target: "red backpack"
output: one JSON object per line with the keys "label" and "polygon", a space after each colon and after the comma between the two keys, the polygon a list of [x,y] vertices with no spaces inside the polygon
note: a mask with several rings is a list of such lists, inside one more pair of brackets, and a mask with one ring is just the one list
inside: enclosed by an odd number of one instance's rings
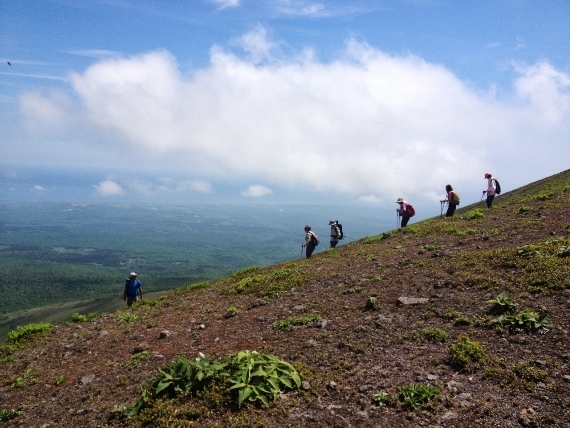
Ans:
{"label": "red backpack", "polygon": [[411,204],[407,204],[406,207],[406,212],[407,216],[412,217],[415,215],[415,210]]}

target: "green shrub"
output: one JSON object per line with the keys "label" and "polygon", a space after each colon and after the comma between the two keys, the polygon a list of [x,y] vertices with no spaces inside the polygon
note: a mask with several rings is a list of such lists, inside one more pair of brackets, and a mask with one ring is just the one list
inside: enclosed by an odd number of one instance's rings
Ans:
{"label": "green shrub", "polygon": [[236,316],[239,312],[240,311],[236,308],[234,307],[230,307],[226,309],[226,317],[228,318]]}
{"label": "green shrub", "polygon": [[254,351],[241,351],[213,362],[201,352],[195,360],[190,361],[183,357],[179,357],[168,366],[160,370],[159,374],[152,378],[148,387],[144,389],[140,397],[130,409],[130,416],[135,416],[145,407],[153,405],[156,400],[173,398],[193,394],[199,391],[205,391],[212,387],[218,389],[220,385],[227,385],[221,392],[228,395],[240,407],[246,402],[263,404],[267,405],[281,394],[287,390],[299,388],[301,384],[301,377],[294,367],[272,355],[258,353]]}
{"label": "green shrub", "polygon": [[10,409],[0,409],[0,422],[8,421],[13,419],[23,414],[23,412],[18,410]]}
{"label": "green shrub", "polygon": [[320,320],[321,316],[317,314],[314,315],[301,317],[291,317],[273,322],[273,327],[279,329],[286,329],[290,327],[296,325],[306,325],[313,322]]}
{"label": "green shrub", "polygon": [[23,326],[19,326],[14,330],[10,331],[6,340],[6,343],[10,345],[14,345],[18,346],[22,345],[33,337],[39,335],[46,335],[50,333],[53,329],[53,325],[46,323],[33,323]]}
{"label": "green shrub", "polygon": [[524,245],[526,246],[519,247],[516,252],[516,255],[522,257],[529,257],[534,256],[540,254],[540,252],[537,246],[531,245]]}
{"label": "green shrub", "polygon": [[59,385],[63,383],[67,380],[67,377],[64,375],[59,375],[61,376],[57,376],[54,382],[54,385]]}
{"label": "green shrub", "polygon": [[413,384],[409,386],[404,386],[399,389],[398,400],[404,409],[408,410],[415,411],[421,408],[429,407],[433,400],[437,398],[440,394],[439,389],[428,384]]}
{"label": "green shrub", "polygon": [[467,219],[472,220],[484,217],[484,213],[483,212],[480,208],[477,208],[473,210],[468,212],[466,215]]}
{"label": "green shrub", "polygon": [[427,328],[429,329],[424,329],[423,332],[424,336],[429,340],[433,342],[442,342],[440,343],[446,342],[449,338],[449,334],[444,330],[437,328]]}
{"label": "green shrub", "polygon": [[369,297],[366,302],[365,307],[366,310],[375,311],[379,310],[381,307],[380,303],[378,302],[376,297]]}
{"label": "green shrub", "polygon": [[448,348],[453,363],[463,366],[465,369],[470,370],[476,369],[482,366],[487,361],[487,357],[486,353],[482,347],[478,342],[469,340],[469,338],[465,336],[460,336],[456,342]]}
{"label": "green shrub", "polygon": [[490,311],[493,313],[504,314],[502,313],[513,311],[518,304],[514,300],[507,296],[505,292],[502,292],[494,299],[488,301],[488,303],[492,304]]}
{"label": "green shrub", "polygon": [[383,391],[378,392],[380,393],[375,394],[372,398],[373,403],[377,405],[378,406],[383,406],[387,405],[390,401],[391,397],[390,394],[387,393]]}
{"label": "green shrub", "polygon": [[70,321],[72,323],[80,323],[87,322],[87,316],[81,314],[76,312],[77,313],[72,314]]}
{"label": "green shrub", "polygon": [[565,246],[567,247],[562,247],[558,249],[557,255],[560,257],[569,257],[570,255],[570,246]]}
{"label": "green shrub", "polygon": [[547,314],[540,314],[529,309],[524,309],[524,310],[515,315],[502,315],[495,319],[494,322],[504,327],[511,329],[522,329],[534,331],[539,330],[548,331],[551,327],[551,325]]}
{"label": "green shrub", "polygon": [[138,320],[139,320],[139,318],[136,314],[128,313],[122,313],[117,316],[116,319],[119,324],[123,324],[132,323]]}

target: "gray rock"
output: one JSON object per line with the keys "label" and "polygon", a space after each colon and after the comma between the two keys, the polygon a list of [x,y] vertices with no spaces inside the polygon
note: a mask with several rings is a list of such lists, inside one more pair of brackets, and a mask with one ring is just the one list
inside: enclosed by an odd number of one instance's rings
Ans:
{"label": "gray rock", "polygon": [[159,335],[159,339],[164,339],[170,336],[171,334],[172,333],[168,330],[162,330]]}
{"label": "gray rock", "polygon": [[96,376],[95,374],[90,374],[81,378],[80,383],[84,385],[86,385],[92,382]]}
{"label": "gray rock", "polygon": [[301,385],[303,389],[308,390],[310,389],[310,383],[307,381],[303,381]]}
{"label": "gray rock", "polygon": [[413,305],[424,304],[428,302],[430,298],[424,298],[404,297],[403,296],[398,298],[397,303],[404,305]]}

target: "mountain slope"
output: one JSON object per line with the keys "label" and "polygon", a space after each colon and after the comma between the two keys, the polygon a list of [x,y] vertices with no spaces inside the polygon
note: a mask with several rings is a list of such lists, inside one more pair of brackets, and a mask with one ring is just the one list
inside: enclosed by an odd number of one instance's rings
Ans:
{"label": "mountain slope", "polygon": [[[315,256],[262,269],[247,268],[212,285],[200,284],[177,290],[170,296],[104,315],[86,322],[57,326],[50,334],[34,336],[20,351],[4,345],[0,377],[3,387],[0,404],[7,426],[177,426],[224,427],[339,426],[415,426],[470,427],[567,426],[570,421],[570,373],[568,344],[570,284],[570,171],[564,172],[497,197],[493,208],[488,211],[483,202],[458,209],[453,219],[434,218],[402,229],[361,240]],[[133,404],[147,381],[180,354],[192,359],[201,352],[214,360],[242,350],[253,350],[274,355],[295,365],[305,382],[301,389],[283,394],[268,407],[246,405],[239,410],[218,388],[177,400],[152,403],[139,417],[128,421],[123,406]],[[414,402],[413,385],[440,392],[430,403]],[[491,305],[490,300],[517,305],[498,322],[501,305]],[[321,321],[284,328],[275,327],[313,318]]]}

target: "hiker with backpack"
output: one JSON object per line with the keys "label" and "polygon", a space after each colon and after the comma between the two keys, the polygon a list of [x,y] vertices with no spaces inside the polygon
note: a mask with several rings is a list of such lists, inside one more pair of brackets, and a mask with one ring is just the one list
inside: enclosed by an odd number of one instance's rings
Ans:
{"label": "hiker with backpack", "polygon": [[319,243],[319,239],[315,233],[311,231],[311,227],[307,225],[304,227],[305,235],[305,243],[301,245],[301,248],[306,248],[306,258],[310,258],[315,248]]}
{"label": "hiker with backpack", "polygon": [[331,227],[330,240],[330,248],[335,248],[339,241],[343,237],[342,234],[341,228],[342,226],[339,227],[338,220],[330,220],[329,225]]}
{"label": "hiker with backpack", "polygon": [[135,272],[131,272],[129,277],[126,280],[124,289],[123,300],[127,302],[127,306],[131,307],[133,303],[139,300],[143,300],[143,294],[142,283],[137,279],[137,275]]}
{"label": "hiker with backpack", "polygon": [[483,194],[487,194],[486,201],[487,207],[491,209],[493,200],[496,194],[500,194],[501,190],[500,191],[500,186],[497,180],[493,177],[491,173],[487,172],[483,175],[488,181],[487,186],[487,190],[483,190]]}
{"label": "hiker with backpack", "polygon": [[401,206],[397,210],[397,214],[401,219],[400,227],[402,228],[405,227],[412,216],[415,215],[415,210],[412,205],[407,202],[402,198],[398,198],[396,202]]}
{"label": "hiker with backpack", "polygon": [[447,193],[447,198],[439,202],[448,204],[448,208],[446,213],[446,217],[452,217],[456,209],[460,202],[459,194],[455,191],[454,191],[451,185],[447,184],[445,188]]}

